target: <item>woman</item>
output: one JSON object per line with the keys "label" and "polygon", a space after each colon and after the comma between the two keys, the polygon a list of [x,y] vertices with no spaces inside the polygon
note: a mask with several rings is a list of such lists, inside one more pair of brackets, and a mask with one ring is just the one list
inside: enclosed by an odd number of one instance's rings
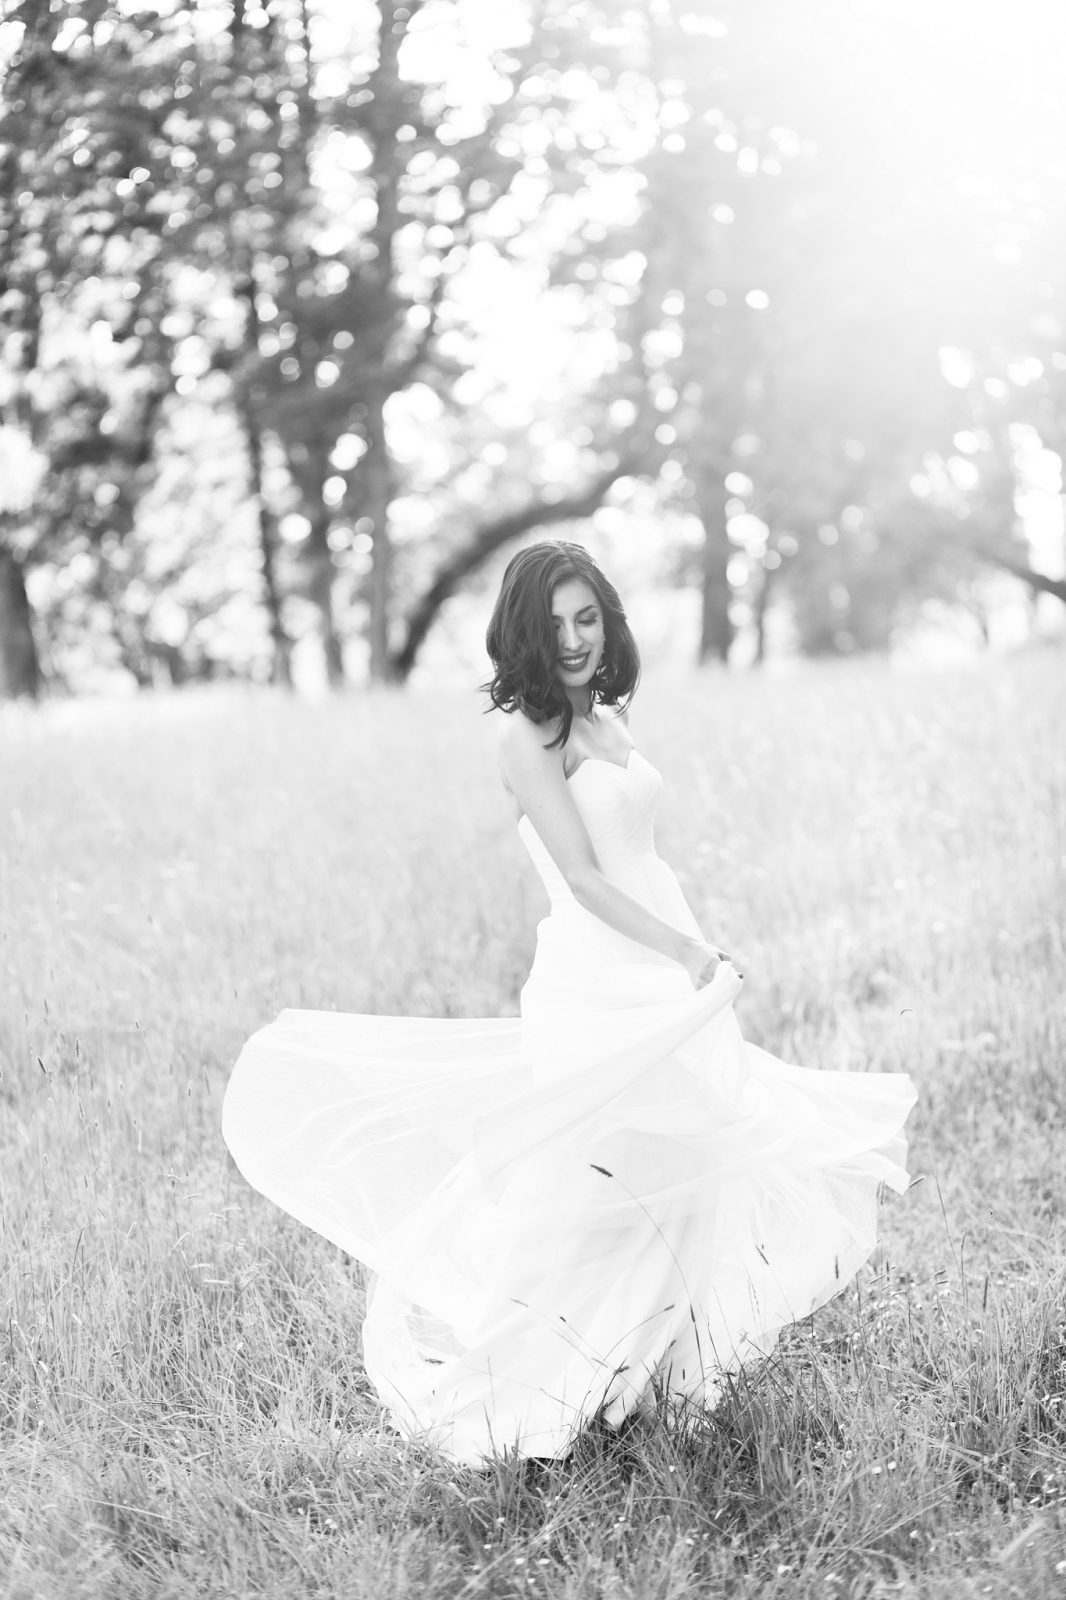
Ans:
{"label": "woman", "polygon": [[530,1457],[562,1458],[593,1417],[614,1425],[649,1404],[654,1388],[712,1404],[726,1372],[771,1349],[781,1329],[835,1295],[875,1247],[879,1184],[905,1189],[903,1124],[916,1096],[906,1076],[795,1069],[743,1040],[731,1009],[742,979],[727,955],[703,939],[672,872],[655,853],[652,828],[662,780],[630,740],[624,707],[638,683],[638,655],[617,593],[580,545],[544,542],[519,552],[508,565],[488,632],[492,704],[506,713],[499,762],[521,837],[551,900],[517,1018],[448,1020],[286,1011],[245,1045],[227,1090],[222,1129],[241,1171],[255,1187],[369,1266],[374,1275],[364,1327],[365,1367],[398,1429],[472,1465],[510,1448]]}

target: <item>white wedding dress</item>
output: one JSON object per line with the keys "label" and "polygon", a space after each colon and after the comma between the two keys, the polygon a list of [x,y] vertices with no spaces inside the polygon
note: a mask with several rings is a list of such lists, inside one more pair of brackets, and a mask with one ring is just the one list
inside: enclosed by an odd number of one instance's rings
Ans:
{"label": "white wedding dress", "polygon": [[[617,1424],[658,1386],[712,1404],[726,1372],[771,1349],[780,1330],[837,1294],[876,1246],[879,1185],[906,1189],[904,1121],[917,1096],[906,1075],[799,1069],[744,1041],[732,1010],[742,979],[728,963],[698,992],[678,965],[613,931],[577,904],[527,817],[518,830],[551,898],[517,1018],[433,1019],[287,1010],[247,1041],[231,1077],[223,1110],[223,1135],[248,1183],[373,1271],[363,1339],[366,1370],[398,1430],[471,1465],[509,1449],[535,1457],[562,1457],[597,1413]],[[635,750],[626,766],[587,758],[568,781],[605,875],[674,926],[699,932],[673,873],[654,851],[653,820],[662,785],[657,771]]]}

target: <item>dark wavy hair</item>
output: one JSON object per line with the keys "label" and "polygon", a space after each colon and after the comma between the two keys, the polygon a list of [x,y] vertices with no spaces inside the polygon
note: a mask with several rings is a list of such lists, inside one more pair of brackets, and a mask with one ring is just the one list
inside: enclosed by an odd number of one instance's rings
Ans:
{"label": "dark wavy hair", "polygon": [[557,677],[557,644],[551,611],[552,596],[558,584],[573,579],[584,579],[595,593],[604,618],[605,640],[603,655],[589,686],[597,702],[626,708],[637,686],[640,672],[639,654],[618,593],[583,546],[564,540],[537,543],[516,553],[507,565],[486,635],[486,646],[495,674],[481,688],[491,697],[488,709],[521,710],[537,724],[558,717],[561,729],[546,749],[565,744],[572,726],[573,707]]}

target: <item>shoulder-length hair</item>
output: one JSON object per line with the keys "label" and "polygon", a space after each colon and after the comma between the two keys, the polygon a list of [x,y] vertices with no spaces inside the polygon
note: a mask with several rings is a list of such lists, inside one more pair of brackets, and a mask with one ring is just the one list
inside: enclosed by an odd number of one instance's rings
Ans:
{"label": "shoulder-length hair", "polygon": [[565,744],[572,726],[573,707],[557,675],[558,647],[552,617],[552,595],[559,584],[571,579],[583,579],[595,593],[604,618],[605,642],[602,658],[589,686],[595,701],[625,709],[637,686],[640,670],[639,655],[619,595],[584,547],[573,542],[553,541],[534,544],[516,553],[507,565],[486,635],[486,646],[495,674],[481,687],[489,694],[491,706],[509,713],[521,709],[535,724],[559,718],[559,732],[546,749]]}

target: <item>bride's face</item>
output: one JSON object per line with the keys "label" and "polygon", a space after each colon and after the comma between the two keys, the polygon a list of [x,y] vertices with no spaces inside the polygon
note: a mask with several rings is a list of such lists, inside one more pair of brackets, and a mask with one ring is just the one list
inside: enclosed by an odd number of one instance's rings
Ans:
{"label": "bride's face", "polygon": [[599,666],[605,646],[605,627],[602,608],[594,590],[584,579],[572,578],[558,584],[552,594],[551,607],[556,646],[556,673],[565,689],[574,690],[588,684]]}

